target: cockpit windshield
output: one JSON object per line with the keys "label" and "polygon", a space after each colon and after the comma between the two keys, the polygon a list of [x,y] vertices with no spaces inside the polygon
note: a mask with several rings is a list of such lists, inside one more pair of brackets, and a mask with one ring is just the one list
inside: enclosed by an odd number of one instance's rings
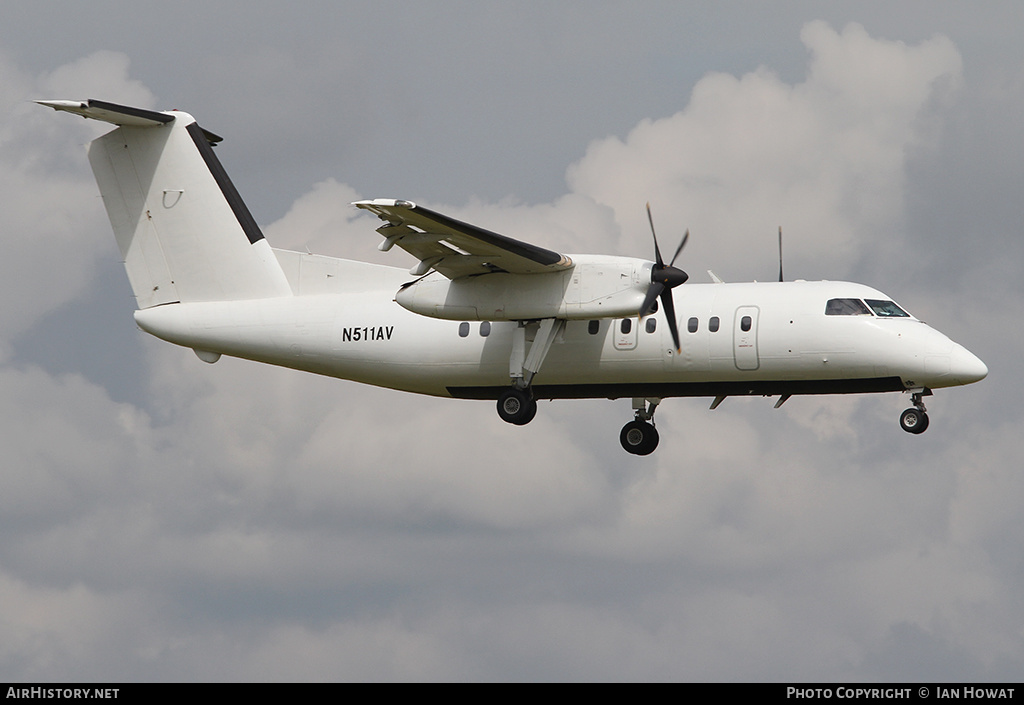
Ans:
{"label": "cockpit windshield", "polygon": [[825,315],[830,316],[848,316],[873,315],[884,318],[910,318],[909,314],[892,301],[869,299],[863,300],[852,298],[830,299],[826,304]]}
{"label": "cockpit windshield", "polygon": [[887,318],[900,317],[898,318],[910,317],[909,314],[892,301],[867,299],[866,302],[877,316]]}
{"label": "cockpit windshield", "polygon": [[861,300],[849,298],[851,299],[833,299],[829,300],[826,306],[825,315],[830,316],[867,315],[871,313]]}

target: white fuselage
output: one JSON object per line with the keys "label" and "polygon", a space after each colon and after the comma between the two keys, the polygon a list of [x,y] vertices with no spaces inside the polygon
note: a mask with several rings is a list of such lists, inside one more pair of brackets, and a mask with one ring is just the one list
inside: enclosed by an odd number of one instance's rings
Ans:
{"label": "white fuselage", "polygon": [[93,99],[38,101],[48,107],[117,126],[90,144],[89,157],[139,309],[134,315],[140,328],[167,341],[192,348],[206,363],[227,355],[410,392],[459,398],[496,399],[498,416],[510,424],[525,425],[536,416],[538,398],[632,398],[634,417],[620,432],[620,443],[631,455],[650,455],[660,440],[652,418],[662,397],[714,396],[713,408],[729,395],[781,395],[777,407],[791,395],[910,391],[913,406],[900,415],[903,430],[921,434],[930,424],[922,399],[934,388],[969,384],[985,377],[988,369],[977,357],[906,312],[880,292],[862,285],[839,282],[796,282],[694,285],[674,263],[689,238],[687,234],[666,264],[655,241],[655,261],[602,255],[566,255],[468,224],[404,199],[357,200],[353,205],[379,217],[380,250],[402,249],[418,261],[410,270],[272,249],[212,149],[221,138],[203,129],[188,113],[142,109]]}
{"label": "white fuselage", "polygon": [[[873,315],[825,315],[826,303],[833,298],[888,299],[883,293],[859,284],[839,282],[789,282],[783,283],[687,284],[675,290],[681,349],[677,353],[661,310],[641,320],[635,317],[566,321],[532,384],[538,398],[591,398],[801,394],[893,391],[969,384],[987,375],[983,362],[938,331],[913,317],[889,318]],[[396,292],[413,277],[402,269],[275,250],[296,295],[263,299],[163,305],[135,312],[139,327],[164,340],[195,349],[206,360],[223,354],[406,391],[441,396],[494,399],[510,385],[510,353],[516,321],[441,320],[410,312],[394,301]],[[528,345],[537,323],[527,324]]]}

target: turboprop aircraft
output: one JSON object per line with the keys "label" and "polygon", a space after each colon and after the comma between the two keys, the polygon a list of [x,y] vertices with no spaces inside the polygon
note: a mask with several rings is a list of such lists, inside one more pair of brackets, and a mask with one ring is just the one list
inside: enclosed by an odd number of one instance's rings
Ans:
{"label": "turboprop aircraft", "polygon": [[95,100],[38,103],[117,126],[90,144],[89,157],[137,302],[136,323],[148,334],[191,349],[208,364],[227,355],[415,393],[466,399],[496,400],[499,417],[520,426],[534,419],[538,399],[631,398],[634,414],[619,435],[624,450],[639,455],[651,454],[660,440],[652,418],[665,397],[713,397],[712,410],[728,396],[777,396],[776,409],[793,395],[910,392],[912,405],[899,416],[902,429],[918,435],[930,423],[923,400],[933,389],[973,383],[987,376],[986,364],[960,345],[909,314],[880,291],[856,283],[781,281],[766,283],[688,284],[688,274],[674,266],[687,237],[666,264],[654,235],[655,261],[615,256],[559,253],[470,225],[402,199],[359,200],[354,205],[380,217],[383,252],[398,246],[417,259],[411,270],[271,248],[212,150],[221,138],[202,128],[189,113],[133,108]]}

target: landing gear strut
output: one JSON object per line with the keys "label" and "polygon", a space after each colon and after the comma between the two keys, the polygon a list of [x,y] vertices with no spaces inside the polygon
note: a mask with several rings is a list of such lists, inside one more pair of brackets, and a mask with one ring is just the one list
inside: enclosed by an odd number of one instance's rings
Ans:
{"label": "landing gear strut", "polygon": [[635,418],[623,427],[620,434],[620,442],[623,448],[628,452],[635,455],[649,455],[657,448],[659,441],[659,435],[653,423],[654,412],[662,399],[658,398],[647,399],[641,398],[636,398],[632,401],[635,412]]}
{"label": "landing gear strut", "polygon": [[915,390],[912,394],[912,402],[914,406],[903,411],[900,417],[900,424],[902,429],[908,433],[917,434],[923,433],[928,427],[929,423],[929,419],[926,408],[923,402],[923,397],[931,394],[931,390],[926,389],[922,390]]}

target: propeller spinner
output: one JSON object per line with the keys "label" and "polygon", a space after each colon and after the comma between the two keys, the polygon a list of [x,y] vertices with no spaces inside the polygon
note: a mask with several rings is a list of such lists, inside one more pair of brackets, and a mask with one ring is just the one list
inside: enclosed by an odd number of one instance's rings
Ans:
{"label": "propeller spinner", "polygon": [[657,240],[649,203],[647,203],[647,213],[654,241],[656,260],[651,272],[651,283],[640,311],[641,318],[652,312],[656,299],[660,298],[668,323],[677,352],[681,352],[681,346],[679,337],[672,293],[672,289],[687,281],[688,275],[682,270],[673,266],[675,261],[686,244],[689,236],[688,229],[684,234],[683,238],[668,265],[664,263]]}

